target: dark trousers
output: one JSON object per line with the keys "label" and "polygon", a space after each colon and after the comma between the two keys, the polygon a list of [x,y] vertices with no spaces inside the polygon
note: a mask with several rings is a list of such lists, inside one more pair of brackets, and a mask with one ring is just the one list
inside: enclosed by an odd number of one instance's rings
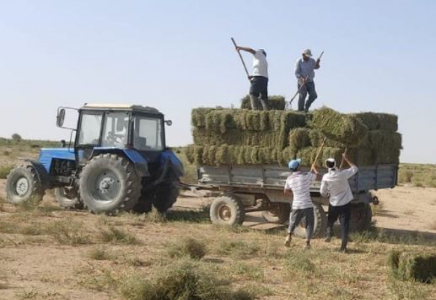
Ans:
{"label": "dark trousers", "polygon": [[[315,90],[315,85],[313,81],[309,82],[306,82],[304,86],[302,88],[300,84],[300,82],[298,85],[299,95],[298,110],[301,111],[305,110],[308,111],[311,105],[315,100],[317,98],[317,94]],[[305,103],[305,101],[307,94],[309,94],[309,98]],[[301,87],[301,91],[300,88],[300,86]]]}
{"label": "dark trousers", "polygon": [[294,230],[295,230],[296,226],[298,226],[302,219],[305,217],[306,225],[306,240],[310,240],[312,236],[314,227],[314,212],[313,208],[308,208],[304,209],[293,209],[290,215],[290,221],[288,231],[289,234],[293,234]]}
{"label": "dark trousers", "polygon": [[254,76],[251,80],[251,85],[249,93],[251,105],[253,110],[258,110],[262,109],[265,110],[269,110],[268,89],[268,78],[260,76]]}
{"label": "dark trousers", "polygon": [[328,214],[327,231],[327,236],[332,238],[333,234],[333,226],[337,219],[339,218],[341,226],[341,238],[342,240],[341,249],[345,249],[347,247],[349,231],[349,227],[351,211],[351,204],[349,203],[342,206],[333,206],[329,204]]}

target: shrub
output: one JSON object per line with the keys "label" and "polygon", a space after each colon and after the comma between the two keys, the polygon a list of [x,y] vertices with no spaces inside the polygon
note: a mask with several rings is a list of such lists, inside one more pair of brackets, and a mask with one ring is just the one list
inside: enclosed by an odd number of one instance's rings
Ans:
{"label": "shrub", "polygon": [[18,142],[22,141],[22,138],[19,134],[15,133],[12,135],[12,140],[16,142]]}

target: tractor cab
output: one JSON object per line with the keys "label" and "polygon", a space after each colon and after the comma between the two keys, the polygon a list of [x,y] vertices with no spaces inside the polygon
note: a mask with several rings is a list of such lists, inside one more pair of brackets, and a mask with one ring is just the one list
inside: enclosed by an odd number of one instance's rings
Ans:
{"label": "tractor cab", "polygon": [[[164,121],[164,115],[154,108],[132,105],[87,104],[79,109],[79,117],[75,142],[75,149],[80,164],[87,161],[98,152],[107,151],[111,149],[128,150],[134,150],[150,163],[154,162],[160,158],[160,154],[166,149],[164,123],[171,124],[171,121]],[[83,152],[83,156],[78,154]]]}

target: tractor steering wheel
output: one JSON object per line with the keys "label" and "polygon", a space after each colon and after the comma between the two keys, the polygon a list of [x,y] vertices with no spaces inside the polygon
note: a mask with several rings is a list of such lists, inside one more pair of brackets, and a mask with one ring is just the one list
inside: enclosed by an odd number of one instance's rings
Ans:
{"label": "tractor steering wheel", "polygon": [[108,133],[107,140],[109,143],[118,144],[122,143],[124,135],[122,134],[116,134],[111,131],[111,132]]}

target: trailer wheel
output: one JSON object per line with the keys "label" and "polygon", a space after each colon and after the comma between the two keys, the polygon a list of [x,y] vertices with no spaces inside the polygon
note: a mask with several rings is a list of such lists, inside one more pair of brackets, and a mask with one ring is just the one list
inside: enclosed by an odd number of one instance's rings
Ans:
{"label": "trailer wheel", "polygon": [[271,203],[270,209],[266,211],[262,211],[262,216],[267,222],[272,223],[276,223],[283,224],[289,221],[290,211],[291,211],[291,207],[289,203]]}
{"label": "trailer wheel", "polygon": [[228,225],[240,225],[244,222],[245,216],[245,209],[241,201],[237,198],[233,196],[222,196],[214,199],[210,207],[210,217],[213,224]]}
{"label": "trailer wheel", "polygon": [[351,206],[350,227],[350,231],[354,232],[357,231],[361,231],[367,229],[371,223],[372,217],[372,212],[371,207],[369,204],[363,203],[359,203],[357,204],[352,204]]}
{"label": "trailer wheel", "polygon": [[102,154],[95,157],[85,166],[81,175],[79,184],[80,196],[87,208],[94,213],[99,213],[103,212],[107,214],[115,214],[120,211],[131,211],[136,204],[140,195],[142,186],[141,181],[132,164],[124,157],[113,154]]}
{"label": "trailer wheel", "polygon": [[[327,226],[327,217],[325,212],[322,206],[318,204],[314,204],[314,228],[312,237],[315,238],[319,238],[324,236]],[[294,232],[295,235],[299,237],[304,238],[306,237],[306,222],[305,217],[304,217],[296,228]]]}
{"label": "trailer wheel", "polygon": [[67,209],[83,209],[83,204],[81,201],[76,188],[58,187],[54,189],[54,195],[60,206],[61,207]]}
{"label": "trailer wheel", "polygon": [[33,167],[29,165],[22,165],[15,168],[11,171],[7,177],[6,188],[7,198],[10,203],[17,204],[26,203],[24,202],[32,201],[36,204],[40,202],[44,195],[45,191],[38,175]]}

